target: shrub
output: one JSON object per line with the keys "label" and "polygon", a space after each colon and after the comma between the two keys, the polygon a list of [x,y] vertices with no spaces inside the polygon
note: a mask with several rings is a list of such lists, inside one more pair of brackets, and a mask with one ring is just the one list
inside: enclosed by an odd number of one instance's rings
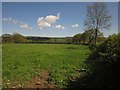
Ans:
{"label": "shrub", "polygon": [[119,80],[120,73],[119,75],[120,71],[119,69],[120,67],[120,34],[115,34],[110,36],[104,41],[104,42],[97,46],[97,47],[90,56],[87,60],[87,61],[91,61],[89,63],[90,72],[92,72],[91,77],[92,75],[92,78],[89,84],[88,83],[88,87],[105,87],[109,88],[114,87],[120,87],[119,85],[120,79]]}

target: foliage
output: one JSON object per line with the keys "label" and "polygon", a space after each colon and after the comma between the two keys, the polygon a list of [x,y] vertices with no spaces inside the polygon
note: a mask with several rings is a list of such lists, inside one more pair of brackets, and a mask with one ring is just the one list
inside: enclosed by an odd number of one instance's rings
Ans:
{"label": "foliage", "polygon": [[95,34],[94,32],[95,38],[94,36],[95,41],[94,41],[96,45],[98,33],[97,32],[98,30],[109,29],[111,25],[110,23],[111,15],[110,16],[106,6],[103,2],[96,2],[91,5],[87,7],[87,20],[86,18],[84,25],[85,23],[85,28],[87,29],[91,29],[95,30]]}
{"label": "foliage", "polygon": [[[85,37],[87,42],[89,43],[87,44],[94,44],[95,32],[95,30],[93,29],[89,29],[84,32],[86,37]],[[101,33],[98,29],[97,32],[97,38],[99,38],[103,37],[103,33]]]}
{"label": "foliage", "polygon": [[30,41],[26,39],[27,38],[21,35],[22,34],[14,33],[13,35],[9,34],[3,34],[2,37],[2,43],[26,43]]}
{"label": "foliage", "polygon": [[14,41],[14,39],[12,35],[10,34],[3,34],[2,37],[2,43],[13,43]]}
{"label": "foliage", "polygon": [[[80,34],[77,34],[73,36],[73,43],[78,44],[85,44],[90,45],[94,44],[95,32],[95,30],[91,29],[86,30],[84,33]],[[97,34],[98,32],[97,40],[99,43],[103,41],[104,41],[105,38],[103,37],[103,33],[101,33],[98,29]]]}
{"label": "foliage", "polygon": [[115,34],[110,36],[104,41],[104,42],[97,46],[90,55],[85,61],[86,62],[86,66],[85,66],[86,68],[84,72],[86,73],[80,73],[80,76],[72,80],[69,80],[68,85],[69,88],[118,88],[120,87],[119,83],[120,85],[120,78],[119,80],[120,74],[120,34]]}
{"label": "foliage", "polygon": [[68,44],[72,43],[72,37],[42,37],[30,36],[25,37],[29,40],[31,40],[30,44],[31,43],[45,43],[48,44],[46,43],[51,44]]}
{"label": "foliage", "polygon": [[13,34],[14,42],[17,43],[27,43],[29,41],[26,39],[27,38],[17,33],[15,33]]}
{"label": "foliage", "polygon": [[91,77],[92,75],[92,80],[90,82],[88,86],[91,87],[105,87],[110,88],[115,87],[119,87],[119,80],[120,82],[119,78],[120,74],[119,76],[120,70],[119,72],[120,64],[120,34],[116,34],[109,36],[108,39],[98,46],[96,49],[91,55],[88,59],[90,72],[92,72]]}
{"label": "foliage", "polygon": [[83,34],[77,34],[73,36],[73,41],[72,42],[76,44],[80,44],[81,40],[81,35]]}
{"label": "foliage", "polygon": [[46,44],[44,43],[49,44],[71,44],[72,42],[72,37],[44,37],[30,36],[26,36],[26,37],[18,33],[14,33],[13,35],[9,34],[3,34],[2,37],[2,42],[5,43],[43,43]]}
{"label": "foliage", "polygon": [[120,51],[120,44],[119,37],[120,39],[120,34],[116,35],[115,34],[111,36],[110,36],[101,44],[100,44],[94,52],[94,55],[92,57],[95,59],[100,57],[100,60],[103,60],[109,62],[109,63],[114,61],[118,60]]}

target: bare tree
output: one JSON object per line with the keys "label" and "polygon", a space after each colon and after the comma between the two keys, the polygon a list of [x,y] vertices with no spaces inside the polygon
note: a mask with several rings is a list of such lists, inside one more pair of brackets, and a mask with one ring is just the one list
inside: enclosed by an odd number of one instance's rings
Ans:
{"label": "bare tree", "polygon": [[85,28],[86,30],[93,29],[95,30],[95,45],[97,41],[97,32],[98,30],[109,29],[111,27],[110,18],[111,20],[111,15],[109,13],[109,11],[108,11],[106,6],[105,3],[101,2],[97,2],[93,3],[93,4],[88,6],[87,9],[87,17],[84,24],[85,24]]}

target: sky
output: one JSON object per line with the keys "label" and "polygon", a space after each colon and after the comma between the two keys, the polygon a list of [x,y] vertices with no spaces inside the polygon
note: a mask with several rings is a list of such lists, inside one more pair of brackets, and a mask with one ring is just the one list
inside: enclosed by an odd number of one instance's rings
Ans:
{"label": "sky", "polygon": [[7,2],[118,2],[120,0],[2,0],[0,1]]}
{"label": "sky", "polygon": [[[120,1],[118,4],[118,18],[119,16],[118,20],[118,24],[120,23]],[[119,34],[120,32],[120,25],[118,25],[118,30]]]}
{"label": "sky", "polygon": [[[86,13],[87,15],[86,9],[87,5],[93,4],[90,2],[50,2],[10,2],[2,2],[2,33],[8,33],[12,34],[15,33],[19,33],[26,36],[35,36],[60,37],[69,37],[73,36],[78,33],[83,33],[84,31],[84,21],[86,18]],[[112,16],[112,17],[111,21],[112,25],[110,30],[105,30],[103,31],[105,36],[108,36],[115,33],[118,33],[118,3],[116,2],[108,2],[104,3],[106,4],[109,11]]]}
{"label": "sky", "polygon": [[2,32],[2,3],[0,1],[0,36]]}

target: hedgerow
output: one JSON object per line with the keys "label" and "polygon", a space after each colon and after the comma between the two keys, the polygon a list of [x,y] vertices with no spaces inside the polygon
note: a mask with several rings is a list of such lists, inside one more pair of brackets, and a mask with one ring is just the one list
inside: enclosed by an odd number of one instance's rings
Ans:
{"label": "hedgerow", "polygon": [[116,34],[109,36],[104,42],[97,46],[97,47],[90,56],[87,60],[89,63],[89,67],[91,74],[91,78],[92,76],[90,83],[88,85],[88,87],[105,87],[109,88],[114,87],[120,87],[119,83],[120,81],[119,76],[120,76],[119,72],[120,74],[120,34]]}

